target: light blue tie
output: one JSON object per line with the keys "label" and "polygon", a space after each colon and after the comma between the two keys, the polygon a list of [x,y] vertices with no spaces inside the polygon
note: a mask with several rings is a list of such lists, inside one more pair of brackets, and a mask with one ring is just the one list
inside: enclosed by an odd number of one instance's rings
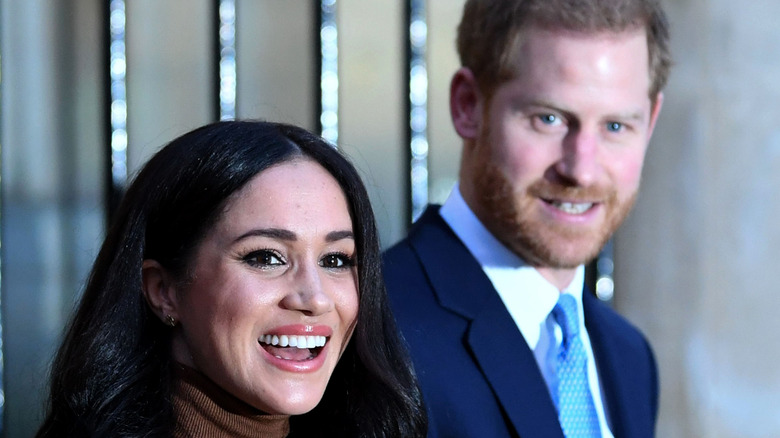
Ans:
{"label": "light blue tie", "polygon": [[569,294],[562,293],[557,304],[552,312],[563,333],[563,341],[557,354],[556,369],[558,380],[558,391],[556,403],[558,408],[559,418],[564,434],[568,438],[582,438],[601,437],[598,419],[589,387],[587,368],[587,356],[578,333],[579,325],[576,299]]}

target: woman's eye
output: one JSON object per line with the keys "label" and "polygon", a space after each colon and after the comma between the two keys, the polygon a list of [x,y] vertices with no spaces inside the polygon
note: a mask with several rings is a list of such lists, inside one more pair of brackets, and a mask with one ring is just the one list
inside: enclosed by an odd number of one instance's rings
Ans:
{"label": "woman's eye", "polygon": [[354,266],[354,262],[353,258],[345,254],[337,253],[329,254],[323,257],[320,261],[320,266],[327,268],[342,268]]}
{"label": "woman's eye", "polygon": [[275,251],[271,250],[257,250],[259,251],[254,251],[245,256],[244,259],[249,265],[257,267],[266,267],[284,265],[285,263],[281,255]]}

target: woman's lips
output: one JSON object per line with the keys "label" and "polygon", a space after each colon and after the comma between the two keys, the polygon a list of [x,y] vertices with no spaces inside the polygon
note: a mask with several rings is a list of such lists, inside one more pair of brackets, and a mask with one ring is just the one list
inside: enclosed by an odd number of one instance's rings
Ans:
{"label": "woman's lips", "polygon": [[266,354],[265,358],[275,366],[285,371],[298,372],[313,372],[320,368],[324,362],[326,354],[326,347],[333,330],[327,326],[293,325],[288,325],[270,330],[258,338],[258,343]]}

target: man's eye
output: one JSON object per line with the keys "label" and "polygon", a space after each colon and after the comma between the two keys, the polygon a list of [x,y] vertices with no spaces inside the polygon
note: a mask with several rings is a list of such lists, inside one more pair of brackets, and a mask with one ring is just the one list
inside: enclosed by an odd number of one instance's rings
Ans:
{"label": "man's eye", "polygon": [[320,266],[327,268],[341,268],[350,267],[354,265],[353,258],[345,254],[337,253],[333,254],[329,254],[323,257],[320,261]]}
{"label": "man's eye", "polygon": [[610,132],[620,132],[623,128],[623,124],[622,124],[618,122],[610,122],[608,123],[607,124],[607,130]]}
{"label": "man's eye", "polygon": [[539,118],[541,122],[548,125],[552,125],[560,122],[559,118],[555,115],[551,114],[543,114],[545,115],[540,115]]}
{"label": "man's eye", "polygon": [[281,255],[275,251],[271,250],[258,250],[247,254],[244,258],[245,261],[252,266],[259,267],[267,267],[271,266],[284,265],[285,263]]}

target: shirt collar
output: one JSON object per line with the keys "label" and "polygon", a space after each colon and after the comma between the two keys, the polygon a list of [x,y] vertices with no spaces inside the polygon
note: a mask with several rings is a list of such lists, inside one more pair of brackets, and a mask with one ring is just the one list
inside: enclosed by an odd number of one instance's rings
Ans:
{"label": "shirt collar", "polygon": [[[540,331],[557,301],[560,291],[543,277],[537,270],[527,264],[518,256],[503,244],[488,231],[465,202],[456,184],[448,198],[439,211],[441,216],[476,259],[500,296],[506,307],[531,348],[535,348],[540,336]],[[574,296],[578,304],[579,321],[583,321],[582,296],[584,277],[584,266],[579,266],[571,283],[562,291]]]}

